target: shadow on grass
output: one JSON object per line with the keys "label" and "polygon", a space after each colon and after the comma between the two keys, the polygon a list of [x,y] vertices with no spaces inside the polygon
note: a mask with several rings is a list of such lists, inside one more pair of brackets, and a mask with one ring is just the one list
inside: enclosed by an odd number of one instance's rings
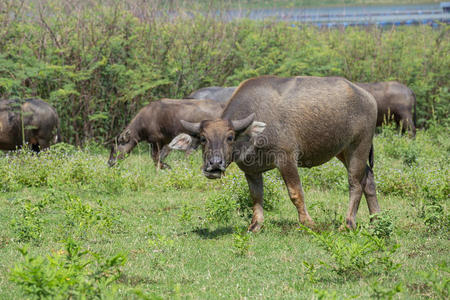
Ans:
{"label": "shadow on grass", "polygon": [[[284,234],[289,233],[301,231],[300,228],[301,228],[298,221],[291,220],[285,219],[279,220],[268,220],[265,226],[266,230],[272,231],[274,229]],[[326,221],[319,220],[315,224],[311,229],[316,232],[329,231],[337,230],[339,227],[336,226],[335,222],[331,221]]]}
{"label": "shadow on grass", "polygon": [[228,235],[233,233],[233,228],[229,226],[227,227],[221,227],[216,229],[212,231],[211,232],[209,228],[198,228],[192,231],[204,239],[212,239],[217,238],[221,236]]}
{"label": "shadow on grass", "polygon": [[299,228],[299,224],[298,221],[295,221],[286,219],[282,219],[280,220],[267,220],[266,222],[265,229],[270,231],[275,228],[283,233],[294,232]]}

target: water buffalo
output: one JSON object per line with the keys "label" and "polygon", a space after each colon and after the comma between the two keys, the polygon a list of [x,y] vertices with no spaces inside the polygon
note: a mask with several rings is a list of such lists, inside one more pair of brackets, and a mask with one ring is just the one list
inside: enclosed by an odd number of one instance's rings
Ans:
{"label": "water buffalo", "polygon": [[363,88],[373,95],[377,103],[378,110],[377,121],[377,126],[381,126],[386,119],[387,121],[391,115],[398,126],[402,122],[402,130],[408,129],[410,136],[414,137],[416,133],[416,128],[415,124],[416,120],[416,99],[414,93],[406,86],[400,83],[393,81],[389,82],[365,83],[355,83],[359,86]]}
{"label": "water buffalo", "polygon": [[[182,99],[162,99],[157,101],[152,102],[141,109],[124,130],[116,139],[111,148],[110,157],[108,163],[111,166],[115,165],[116,161],[122,158],[127,154],[141,141],[147,141],[152,147],[152,158],[157,168],[163,169],[169,166],[162,161],[169,153],[171,149],[167,146],[174,137],[184,131],[180,121],[182,119],[197,122],[204,119],[214,119],[220,116],[225,104],[212,100]],[[193,149],[197,146],[193,144]]]}
{"label": "water buffalo", "polygon": [[38,152],[49,147],[51,143],[60,141],[59,126],[59,119],[55,109],[47,103],[39,99],[28,99],[24,100],[14,99],[0,101],[0,150],[14,150],[22,146],[24,142],[30,145],[33,151]]}
{"label": "water buffalo", "polygon": [[236,88],[237,87],[218,87],[214,86],[212,87],[208,87],[202,88],[193,92],[186,98],[191,99],[210,99],[215,100],[221,102],[227,102],[231,97]]}
{"label": "water buffalo", "polygon": [[195,123],[182,120],[181,122],[189,134],[180,134],[169,144],[172,149],[186,149],[194,138],[200,139],[203,153],[203,174],[210,179],[220,178],[229,164],[234,161],[245,174],[253,201],[253,218],[249,227],[249,231],[259,231],[263,222],[263,172],[277,167],[287,187],[290,198],[297,209],[300,222],[309,225],[314,224],[306,208],[297,166],[310,167],[321,165],[336,156],[347,167],[349,184],[350,202],[346,217],[346,227],[355,228],[356,215],[363,192],[368,204],[370,215],[379,211],[372,168],[373,164],[373,155],[372,140],[376,124],[377,106],[373,96],[363,89],[343,78],[335,77],[300,77],[283,78],[272,76],[264,76],[247,80],[240,84],[227,105],[219,119],[207,119]]}

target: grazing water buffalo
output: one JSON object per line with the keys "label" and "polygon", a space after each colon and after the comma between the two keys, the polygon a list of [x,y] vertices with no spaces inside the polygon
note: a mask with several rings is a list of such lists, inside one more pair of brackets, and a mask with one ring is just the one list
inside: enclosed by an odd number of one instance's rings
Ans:
{"label": "grazing water buffalo", "polygon": [[236,88],[237,87],[219,87],[213,86],[215,87],[206,87],[195,91],[188,96],[186,97],[189,99],[210,99],[221,102],[227,102],[231,97]]}
{"label": "grazing water buffalo", "polygon": [[[211,179],[220,178],[229,164],[234,161],[245,174],[253,201],[253,218],[249,227],[249,231],[258,231],[263,224],[263,180],[262,173],[273,168],[278,168],[287,187],[290,198],[297,209],[300,222],[311,226],[313,222],[307,211],[297,167],[311,167],[321,165],[336,156],[347,167],[350,196],[350,203],[346,218],[346,227],[355,228],[356,215],[363,192],[368,204],[370,214],[378,213],[379,209],[372,170],[373,162],[372,140],[376,124],[377,108],[374,98],[365,90],[342,78],[299,77],[283,78],[272,76],[264,76],[244,81],[236,90],[219,119],[206,119],[196,123],[182,120],[181,122],[190,135],[180,134],[169,145],[174,149],[187,149],[193,137],[199,139],[202,146],[204,163],[202,167],[204,175]],[[366,164],[369,159],[370,167]]]}
{"label": "grazing water buffalo", "polygon": [[22,146],[24,142],[31,145],[33,151],[38,152],[49,147],[51,143],[60,141],[59,126],[59,118],[54,108],[47,103],[39,99],[30,99],[22,100],[15,99],[11,100],[0,100],[0,150],[14,150]]}
{"label": "grazing water buffalo", "polygon": [[[117,138],[111,149],[110,157],[108,162],[110,166],[114,165],[118,159],[123,159],[124,155],[129,153],[140,141],[147,141],[152,147],[152,158],[157,168],[165,168],[169,166],[162,161],[169,153],[171,149],[167,146],[174,137],[184,131],[182,126],[179,120],[184,119],[193,122],[197,122],[206,119],[214,119],[219,117],[225,105],[213,100],[179,99],[163,99],[161,100],[152,102],[141,109],[124,130]],[[193,149],[197,146],[193,144]]]}
{"label": "grazing water buffalo", "polygon": [[355,83],[359,86],[363,88],[373,95],[377,103],[378,110],[377,121],[377,126],[381,126],[385,120],[389,120],[389,115],[393,117],[398,126],[402,122],[402,130],[408,129],[410,136],[414,137],[416,133],[416,129],[415,125],[416,119],[416,99],[414,93],[406,86],[400,83],[393,81],[389,82],[367,83]]}

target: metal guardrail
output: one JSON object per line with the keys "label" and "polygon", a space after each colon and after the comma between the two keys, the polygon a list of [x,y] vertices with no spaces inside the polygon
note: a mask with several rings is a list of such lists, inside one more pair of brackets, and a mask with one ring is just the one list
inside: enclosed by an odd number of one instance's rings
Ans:
{"label": "metal guardrail", "polygon": [[267,19],[290,22],[314,24],[319,27],[336,27],[359,26],[369,26],[373,25],[382,26],[416,25],[425,24],[433,26],[439,26],[439,23],[450,23],[450,12],[445,10],[448,7],[450,11],[450,2],[445,2],[441,3],[427,4],[420,5],[370,6],[362,7],[358,6],[340,7],[309,8],[303,9],[299,8],[285,9],[237,10],[232,10],[219,13],[222,17],[228,20],[239,18],[247,18],[257,20],[262,20]]}

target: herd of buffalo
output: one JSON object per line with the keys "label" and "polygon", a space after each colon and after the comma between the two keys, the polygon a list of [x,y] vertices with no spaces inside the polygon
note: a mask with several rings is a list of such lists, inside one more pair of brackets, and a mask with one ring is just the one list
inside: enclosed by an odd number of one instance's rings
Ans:
{"label": "herd of buffalo", "polygon": [[[172,149],[191,151],[201,145],[203,156],[202,174],[211,179],[221,178],[230,163],[235,162],[245,174],[253,202],[253,216],[249,231],[258,231],[263,223],[263,172],[277,167],[286,185],[290,198],[297,209],[300,222],[309,226],[315,224],[307,211],[297,167],[312,167],[320,165],[336,157],[344,164],[348,173],[350,199],[345,225],[350,229],[356,227],[356,215],[362,195],[364,193],[371,216],[379,211],[373,172],[373,150],[372,141],[376,127],[391,118],[411,135],[415,136],[415,114],[416,100],[413,92],[406,86],[397,82],[363,83],[353,83],[341,77],[317,77],[301,76],[285,78],[273,76],[261,76],[244,81],[237,87],[208,87],[195,91],[184,99],[163,99],[152,102],[140,110],[113,143],[108,163],[112,166],[126,155],[141,141],[147,141],[152,147],[152,158],[157,168],[167,168],[164,159]],[[47,148],[53,143],[61,141],[58,116],[55,109],[45,102],[37,99],[21,100],[0,100],[0,150],[14,150],[26,143],[36,152]]]}

